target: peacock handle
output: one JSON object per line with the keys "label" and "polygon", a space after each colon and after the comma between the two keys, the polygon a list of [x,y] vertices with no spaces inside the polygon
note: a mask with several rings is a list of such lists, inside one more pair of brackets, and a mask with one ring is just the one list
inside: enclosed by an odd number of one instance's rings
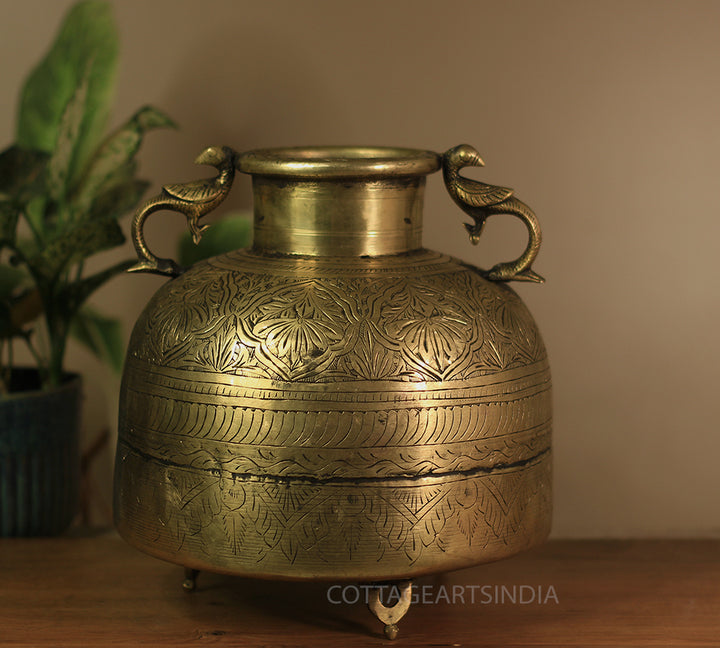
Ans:
{"label": "peacock handle", "polygon": [[513,195],[514,190],[477,181],[461,175],[460,170],[465,167],[472,166],[483,167],[484,163],[476,149],[465,144],[449,149],[443,156],[443,175],[447,190],[455,202],[474,222],[465,224],[472,243],[477,244],[488,216],[499,214],[508,214],[518,217],[525,224],[529,235],[527,247],[518,258],[512,261],[499,263],[483,273],[486,278],[495,281],[527,281],[541,283],[545,280],[532,270],[531,266],[537,255],[541,244],[541,233],[539,223],[532,209]]}
{"label": "peacock handle", "polygon": [[196,158],[195,163],[213,166],[218,170],[218,175],[207,179],[163,186],[160,194],[152,198],[139,208],[132,221],[131,236],[139,261],[127,272],[144,272],[176,277],[185,272],[183,268],[171,259],[161,258],[152,253],[145,240],[143,229],[146,221],[150,214],[162,210],[174,211],[185,215],[195,244],[199,243],[203,232],[209,225],[200,225],[200,219],[223,202],[230,190],[234,177],[237,153],[229,147],[212,146],[206,149]]}

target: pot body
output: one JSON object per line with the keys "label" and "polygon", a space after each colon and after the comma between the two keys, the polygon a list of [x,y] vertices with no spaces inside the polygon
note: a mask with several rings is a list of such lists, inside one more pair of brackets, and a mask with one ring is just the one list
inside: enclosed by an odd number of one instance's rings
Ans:
{"label": "pot body", "polygon": [[[14,393],[0,400],[0,537],[57,536],[68,528],[78,510],[80,468],[79,442],[81,382],[79,376],[71,376],[62,386],[45,390],[33,390]],[[29,369],[18,369],[13,372],[28,377],[37,373]]]}
{"label": "pot body", "polygon": [[161,288],[145,309],[132,334],[121,394],[114,512],[119,531],[130,543],[151,554],[193,568],[270,578],[371,580],[410,577],[503,558],[542,542],[549,532],[551,515],[550,378],[545,348],[533,319],[514,291],[467,264],[419,245],[424,175],[416,169],[402,177],[287,178],[274,176],[251,159],[256,202],[254,247],[201,262]]}

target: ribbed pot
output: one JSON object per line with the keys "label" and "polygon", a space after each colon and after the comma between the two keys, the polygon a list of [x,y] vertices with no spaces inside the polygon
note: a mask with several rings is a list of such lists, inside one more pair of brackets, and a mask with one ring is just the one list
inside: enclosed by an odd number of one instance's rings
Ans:
{"label": "ribbed pot", "polygon": [[[46,390],[31,390],[16,392],[0,399],[0,537],[57,536],[69,527],[78,509],[79,487],[79,432],[81,381],[79,376],[71,375],[61,386]],[[25,383],[32,380],[34,369],[17,369],[14,373],[14,382]]]}

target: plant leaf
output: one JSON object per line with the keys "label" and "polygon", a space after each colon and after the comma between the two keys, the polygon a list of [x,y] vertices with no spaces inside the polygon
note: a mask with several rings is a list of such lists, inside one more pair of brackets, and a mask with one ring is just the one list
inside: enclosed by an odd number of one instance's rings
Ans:
{"label": "plant leaf", "polygon": [[22,268],[5,265],[0,265],[0,338],[6,338],[17,335],[23,335],[23,326],[38,318],[42,312],[43,308],[41,297],[37,288],[32,287],[19,290],[29,279],[28,273]]}
{"label": "plant leaf", "polygon": [[145,133],[151,129],[177,127],[175,123],[162,112],[150,106],[145,106],[136,112],[128,121],[106,138],[93,157],[82,179],[73,201],[75,209],[80,212],[86,211],[97,193],[107,190],[116,184],[116,178],[126,176],[128,167],[133,166],[129,177],[134,176],[134,165],[132,161],[140,147]]}
{"label": "plant leaf", "polygon": [[26,261],[36,277],[42,277],[47,281],[54,282],[62,272],[74,263],[84,260],[96,253],[121,245],[125,241],[125,237],[117,222],[112,218],[105,218],[92,221],[68,223],[47,237],[44,247],[36,254]]}
{"label": "plant leaf", "polygon": [[19,146],[49,152],[53,151],[58,140],[58,133],[63,114],[87,73],[86,107],[68,176],[71,183],[95,149],[105,129],[113,95],[117,65],[118,39],[110,4],[96,0],[85,0],[74,5],[67,14],[48,53],[27,78],[21,93],[16,130],[16,140]]}
{"label": "plant leaf", "polygon": [[37,319],[43,313],[43,304],[38,288],[30,288],[18,296],[12,299],[10,305],[10,312],[12,325],[17,332],[21,332],[23,326]]}
{"label": "plant leaf", "polygon": [[44,233],[46,228],[45,217],[47,202],[48,202],[46,196],[42,195],[36,195],[27,202],[25,206],[25,216],[33,231],[37,233],[41,238]]}
{"label": "plant leaf", "polygon": [[56,202],[63,201],[69,188],[69,177],[77,147],[79,143],[80,130],[86,110],[87,92],[88,84],[86,75],[68,103],[62,116],[58,131],[56,144],[47,166],[47,189],[49,197]]}
{"label": "plant leaf", "polygon": [[12,325],[12,319],[9,304],[3,301],[0,301],[0,340],[2,340],[10,338],[17,334],[17,332]]}
{"label": "plant leaf", "polygon": [[125,271],[136,263],[136,260],[127,260],[116,264],[104,270],[79,280],[66,285],[57,298],[63,305],[63,312],[72,317],[74,313],[78,311],[86,299],[96,290],[112,278]]}
{"label": "plant leaf", "polygon": [[205,259],[248,246],[252,239],[252,222],[249,212],[232,212],[223,219],[212,224],[198,244],[195,245],[189,231],[184,232],[180,239],[178,249],[179,263],[186,267]]}
{"label": "plant leaf", "polygon": [[101,219],[117,219],[135,208],[151,183],[137,179],[131,179],[111,187],[102,194],[96,197],[86,217],[90,221]]}
{"label": "plant leaf", "polygon": [[5,245],[13,245],[15,241],[17,225],[19,218],[19,210],[15,205],[9,202],[0,202],[0,249]]}
{"label": "plant leaf", "polygon": [[0,199],[13,202],[17,204],[26,202],[31,196],[44,191],[44,183],[43,172],[49,156],[45,152],[21,148],[17,146],[13,146],[0,153]]}
{"label": "plant leaf", "polygon": [[21,268],[5,264],[0,264],[0,300],[8,300],[16,289],[27,277],[27,273]]}
{"label": "plant leaf", "polygon": [[121,324],[119,320],[104,316],[89,307],[83,307],[77,313],[72,322],[70,330],[71,336],[96,355],[100,360],[108,363],[115,372],[120,373],[122,369],[124,358],[124,343]]}
{"label": "plant leaf", "polygon": [[[123,183],[113,187],[96,198],[86,216],[58,226],[53,233],[48,235],[42,248],[33,253],[27,252],[28,264],[32,269],[34,274],[48,281],[53,281],[68,267],[97,253],[121,245],[125,240],[125,235],[117,222],[118,218],[134,208],[138,203],[149,184],[145,181],[131,178]],[[131,168],[122,172],[123,177],[127,177],[127,171],[133,172]]]}

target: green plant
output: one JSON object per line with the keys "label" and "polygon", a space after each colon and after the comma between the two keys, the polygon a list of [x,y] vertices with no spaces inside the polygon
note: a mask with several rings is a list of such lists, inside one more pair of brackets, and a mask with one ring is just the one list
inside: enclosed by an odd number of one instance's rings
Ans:
{"label": "green plant", "polygon": [[62,379],[67,338],[71,334],[117,369],[122,365],[122,340],[118,321],[100,314],[85,305],[87,298],[104,283],[131,265],[132,261],[119,262],[88,275],[84,264],[89,257],[122,244],[126,240],[117,219],[134,209],[149,184],[136,177],[137,163],[135,158],[147,130],[175,126],[169,118],[153,107],[143,107],[111,134],[105,135],[115,84],[118,53],[118,38],[109,3],[92,0],[76,3],[68,13],[49,52],[27,78],[22,89],[17,117],[15,143],[0,154],[0,390],[7,391],[12,368],[14,341],[23,340],[33,352],[43,386],[58,385]]}
{"label": "green plant", "polygon": [[202,260],[221,254],[249,246],[252,241],[252,214],[248,211],[231,211],[223,216],[222,220],[214,223],[203,235],[202,239],[198,243],[194,242],[190,230],[183,232],[178,243],[178,260],[181,266],[188,267]]}

